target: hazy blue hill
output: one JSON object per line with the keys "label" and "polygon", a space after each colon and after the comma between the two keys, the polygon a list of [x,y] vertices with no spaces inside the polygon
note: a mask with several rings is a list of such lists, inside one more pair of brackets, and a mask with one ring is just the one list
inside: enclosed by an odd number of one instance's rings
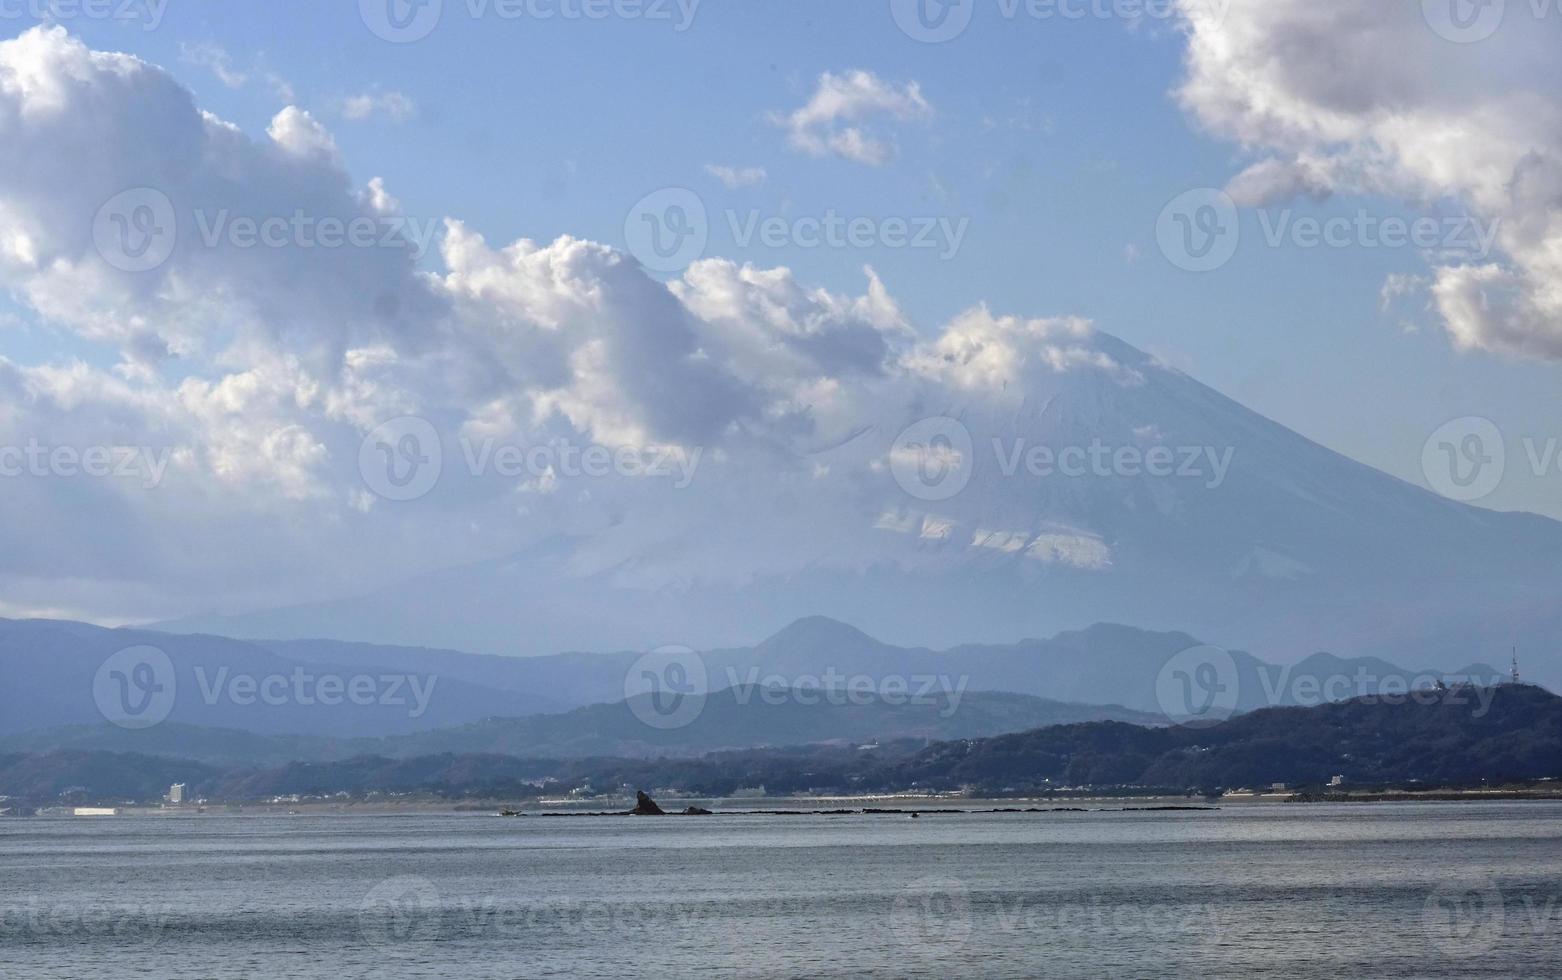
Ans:
{"label": "hazy blue hill", "polygon": [[531,657],[475,654],[451,650],[315,639],[255,641],[259,645],[291,660],[320,664],[335,663],[427,672],[496,690],[522,693],[537,704],[535,711],[555,711],[623,698],[624,674],[643,651],[598,653],[570,652]]}
{"label": "hazy blue hill", "polygon": [[[785,697],[752,689],[722,691],[697,700],[700,712],[690,725],[663,730],[647,725],[626,702],[590,706],[565,713],[511,718],[493,718],[463,726],[385,738],[267,735],[168,723],[143,730],[127,730],[108,724],[51,729],[0,737],[0,751],[37,753],[64,750],[94,750],[178,757],[227,766],[279,765],[290,762],[327,762],[368,755],[401,758],[441,754],[488,754],[560,758],[595,756],[643,757],[699,754],[720,749],[844,742],[854,745],[879,739],[930,739],[971,738],[1077,721],[1115,719],[1144,724],[1163,723],[1161,717],[1117,707],[1067,704],[1016,694],[968,691],[952,703],[948,695],[930,696],[925,703],[899,703],[881,698],[827,701],[817,694]],[[647,708],[648,696],[641,696],[636,707]]]}
{"label": "hazy blue hill", "polygon": [[1486,690],[1492,701],[1484,711],[1473,691],[1465,698],[1457,689],[1434,703],[1366,698],[1314,707],[1265,709],[1205,728],[1144,729],[1113,723],[1064,726],[964,743],[946,743],[930,747],[905,763],[903,772],[945,787],[963,784],[1037,786],[1048,780],[1056,784],[1124,784],[1173,787],[1252,786],[1280,782],[1319,785],[1338,774],[1355,784],[1411,781],[1463,783],[1562,776],[1562,698],[1534,686],[1510,685]]}
{"label": "hazy blue hill", "polygon": [[209,785],[219,778],[221,770],[191,761],[113,752],[62,751],[37,755],[0,754],[0,793],[40,804],[157,801],[174,782],[184,782],[192,786]]}
{"label": "hazy blue hill", "polygon": [[742,787],[763,786],[772,793],[964,790],[994,794],[1045,792],[1070,787],[1119,788],[1181,792],[1287,783],[1294,788],[1320,787],[1335,774],[1351,785],[1474,785],[1562,777],[1562,699],[1540,688],[1514,685],[1484,691],[1490,703],[1454,696],[1435,703],[1365,699],[1317,707],[1268,709],[1205,728],[1149,728],[1111,721],[1064,725],[993,737],[925,743],[922,739],[891,740],[868,752],[849,745],[746,749],[682,757],[545,759],[484,752],[444,752],[397,759],[375,754],[332,762],[221,769],[194,762],[142,755],[73,751],[36,755],[0,754],[0,793],[43,804],[74,787],[94,799],[120,799],[139,791],[152,800],[171,781],[190,782],[195,793],[227,799],[252,799],[284,794],[424,793],[445,796],[529,796],[586,787],[613,790],[626,786],[674,787],[697,795],[726,795]]}
{"label": "hazy blue hill", "polygon": [[232,729],[195,726],[170,721],[147,729],[130,730],[104,722],[33,730],[24,733],[0,736],[0,754],[40,754],[65,751],[86,752],[108,752],[187,759],[219,767],[274,766],[296,761],[331,761],[373,753],[383,747],[382,739],[299,735],[271,735]]}
{"label": "hazy blue hill", "polygon": [[[220,637],[114,630],[65,621],[0,621],[0,735],[103,721],[93,697],[93,676],[106,657],[127,646],[146,644],[165,650],[178,671],[178,694],[169,722],[276,734],[372,738],[468,725],[492,717],[517,718],[623,701],[626,677],[640,653],[566,653],[532,658],[470,654],[457,651],[318,640],[249,642]],[[888,645],[845,623],[818,616],[800,620],[754,646],[702,652],[710,692],[757,685],[795,686],[832,676],[863,679],[879,690],[888,682],[917,684],[927,678],[970,691],[1000,692],[1160,714],[1157,680],[1168,659],[1199,642],[1192,636],[1109,624],[1006,644],[969,644],[944,650]],[[198,671],[210,682],[223,671],[255,677],[291,674],[301,663],[317,674],[417,677],[434,692],[424,713],[414,717],[411,704],[354,705],[349,708],[296,703],[240,705],[223,696],[208,702]],[[1331,680],[1348,682],[1335,697],[1374,692],[1376,687],[1355,688],[1355,679],[1448,676],[1444,671],[1400,669],[1381,660],[1316,654],[1293,666],[1274,666],[1242,651],[1233,651],[1240,710],[1307,702],[1309,676],[1314,692]],[[592,750],[635,751],[606,718],[608,729]],[[1455,672],[1489,682],[1498,675],[1489,666]],[[728,744],[757,744],[747,737]]]}
{"label": "hazy blue hill", "polygon": [[517,719],[494,719],[461,728],[385,740],[387,754],[401,757],[439,751],[563,757],[684,755],[726,749],[904,738],[942,739],[979,737],[1040,726],[1087,720],[1118,719],[1149,725],[1164,723],[1162,717],[1115,706],[1093,706],[1055,702],[1020,694],[967,691],[956,700],[939,693],[909,704],[879,697],[848,702],[838,693],[829,699],[814,692],[789,693],[752,687],[726,689],[698,699],[700,716],[687,726],[662,730],[646,725],[632,708],[650,711],[648,694],[627,702],[586,707],[567,714]]}
{"label": "hazy blue hill", "polygon": [[443,727],[493,715],[521,715],[554,707],[554,702],[519,690],[496,690],[453,676],[440,676],[430,667],[402,669],[371,664],[313,663],[310,674],[348,677],[416,674],[431,695],[421,715],[406,683],[394,695],[387,684],[364,704],[309,703],[288,693],[280,702],[255,699],[250,704],[229,695],[233,678],[291,678],[300,663],[257,644],[217,636],[168,634],[134,629],[106,629],[86,624],[43,620],[0,620],[0,734],[14,734],[36,729],[104,722],[94,692],[96,674],[110,656],[127,647],[150,645],[166,653],[175,671],[175,695],[168,721],[206,727],[234,728],[274,734],[379,735]]}

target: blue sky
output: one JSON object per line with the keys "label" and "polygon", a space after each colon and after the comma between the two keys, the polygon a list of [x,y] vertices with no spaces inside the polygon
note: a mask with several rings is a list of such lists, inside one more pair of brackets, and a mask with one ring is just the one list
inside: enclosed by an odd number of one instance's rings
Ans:
{"label": "blue sky", "polygon": [[[1264,248],[1253,212],[1243,214],[1248,239],[1228,266],[1207,275],[1182,272],[1156,252],[1155,221],[1165,202],[1191,187],[1221,187],[1251,159],[1239,146],[1203,132],[1172,95],[1184,70],[1183,32],[1162,20],[1005,18],[981,9],[964,35],[946,44],[921,44],[900,33],[884,3],[701,4],[686,31],[666,21],[473,18],[453,2],[431,35],[413,44],[390,44],[368,31],[353,4],[171,4],[159,29],[81,18],[61,20],[93,47],[124,50],[169,68],[207,109],[256,135],[291,100],[328,124],[354,177],[383,176],[410,215],[459,216],[494,242],[568,234],[621,245],[625,211],[644,194],[664,186],[689,186],[715,213],[943,216],[970,224],[955,258],[909,249],[739,248],[719,217],[706,253],[792,268],[803,281],[854,292],[872,264],[915,323],[929,330],[975,302],[1023,315],[1081,315],[1304,434],[1390,472],[1418,482],[1422,442],[1444,420],[1473,413],[1494,418],[1508,433],[1543,438],[1562,428],[1555,368],[1489,354],[1455,352],[1433,318],[1411,305],[1412,333],[1378,307],[1385,277],[1424,269],[1414,250]],[[929,118],[892,126],[897,155],[881,168],[794,152],[770,116],[803,105],[822,72],[866,69],[892,85],[915,81],[934,110]],[[1562,514],[1558,482],[1517,475],[1485,505]],[[1346,196],[1288,202],[1299,214],[1418,213],[1393,198]],[[405,119],[342,119],[339,106],[349,96],[401,92],[415,107]],[[765,168],[761,186],[726,189],[706,165]],[[30,359],[63,341],[11,334],[0,349]],[[233,85],[199,63],[203,50],[225,52]],[[14,20],[0,26],[13,36],[31,22]]]}

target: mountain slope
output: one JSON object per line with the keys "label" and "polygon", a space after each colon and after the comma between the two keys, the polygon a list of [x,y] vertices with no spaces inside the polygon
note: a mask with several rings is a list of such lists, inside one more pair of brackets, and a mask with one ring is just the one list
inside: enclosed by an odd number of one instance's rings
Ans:
{"label": "mountain slope", "polygon": [[[260,637],[324,636],[512,653],[649,648],[672,642],[702,649],[745,644],[796,619],[817,614],[855,622],[874,635],[896,643],[1007,642],[1106,621],[1181,631],[1224,645],[1250,644],[1291,663],[1318,649],[1449,662],[1500,658],[1517,641],[1540,679],[1561,682],[1554,597],[1562,585],[1562,524],[1532,515],[1497,513],[1452,502],[1335,453],[1270,421],[1113,337],[1096,332],[1053,370],[1027,370],[1014,390],[975,386],[964,400],[943,388],[882,401],[858,429],[816,445],[754,449],[792,461],[781,479],[738,452],[712,455],[687,491],[619,496],[597,524],[577,522],[517,553],[419,578],[371,595],[275,611],[188,619],[170,626]],[[921,418],[955,418],[970,438],[952,465],[970,482],[946,500],[910,492],[897,482],[895,439]],[[1171,453],[1171,471],[1155,475],[1145,464],[1155,450]],[[1080,452],[1083,469],[1063,471],[1062,453]],[[1037,449],[1051,453],[1052,470],[1030,464]],[[1118,450],[1138,454],[1137,468],[1116,462]]]}

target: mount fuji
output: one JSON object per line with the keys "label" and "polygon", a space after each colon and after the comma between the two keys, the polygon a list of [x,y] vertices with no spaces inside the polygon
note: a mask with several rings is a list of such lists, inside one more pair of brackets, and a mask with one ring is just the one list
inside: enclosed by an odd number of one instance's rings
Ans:
{"label": "mount fuji", "polygon": [[1556,641],[1562,632],[1562,523],[1529,514],[1494,512],[1454,502],[1333,452],[1254,412],[1113,336],[1090,331],[1052,363],[1012,381],[963,386],[903,384],[885,392],[835,433],[785,445],[759,439],[715,448],[687,489],[616,487],[595,523],[560,520],[558,530],[522,550],[420,576],[369,594],[268,611],[191,617],[157,628],[269,639],[317,637],[524,654],[682,645],[702,649],[751,643],[798,618],[820,614],[849,622],[889,643],[932,646],[1011,641],[1105,621],[1182,632],[1288,663],[1320,650],[1456,666],[1479,658],[1505,663],[1510,645],[1522,648],[1528,670],[1553,683],[1562,676]]}

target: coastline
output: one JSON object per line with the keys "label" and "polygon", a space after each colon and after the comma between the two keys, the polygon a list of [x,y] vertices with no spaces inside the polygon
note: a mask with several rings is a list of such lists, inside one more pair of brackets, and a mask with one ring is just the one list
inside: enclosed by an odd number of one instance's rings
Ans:
{"label": "coastline", "polygon": [[[1177,795],[1086,794],[1003,798],[969,797],[947,794],[875,794],[859,796],[730,797],[718,798],[669,794],[656,797],[673,817],[688,807],[710,810],[713,816],[766,816],[871,815],[886,816],[997,813],[1167,812],[1323,804],[1544,802],[1562,800],[1562,788],[1529,788],[1408,791],[1370,790],[1333,793],[1304,793],[1231,794],[1206,799]],[[217,816],[289,816],[442,814],[472,816],[511,814],[518,817],[628,816],[634,804],[633,796],[614,796],[577,800],[517,800],[500,798],[458,801],[437,799],[256,801],[180,806],[156,805],[121,805],[114,816],[183,819]],[[40,809],[37,816],[72,816],[68,808]]]}

